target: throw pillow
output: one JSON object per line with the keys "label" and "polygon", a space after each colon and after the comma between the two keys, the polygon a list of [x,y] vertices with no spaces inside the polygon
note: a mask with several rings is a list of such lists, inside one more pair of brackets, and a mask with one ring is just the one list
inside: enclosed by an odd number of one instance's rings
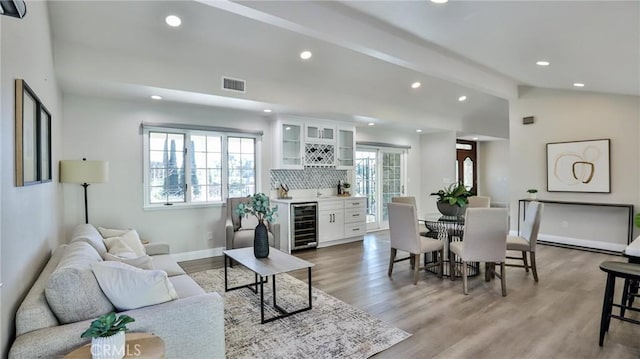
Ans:
{"label": "throw pillow", "polygon": [[120,240],[126,244],[138,257],[146,255],[146,251],[139,237],[138,233],[134,230],[129,230],[121,236],[115,237],[105,238],[104,241],[107,248],[109,252],[111,252],[110,247],[116,243],[114,238]]}
{"label": "throw pillow", "polygon": [[112,229],[101,227],[97,227],[97,228],[99,232],[102,236],[104,238],[117,237],[121,236],[127,232],[132,229]]}
{"label": "throw pillow", "polygon": [[252,215],[248,215],[247,217],[241,217],[241,225],[240,230],[254,230],[256,226],[259,224],[258,218]]}
{"label": "throw pillow", "polygon": [[108,248],[108,252],[103,255],[103,259],[106,259],[106,254],[110,254],[128,258],[133,258],[137,257],[136,253],[134,252],[132,248],[127,245],[120,237],[113,237],[104,240],[105,244]]}
{"label": "throw pillow", "polygon": [[[154,269],[153,262],[152,258],[147,255],[139,257],[120,256],[109,253],[106,253],[104,259],[107,261],[115,261],[124,263],[142,269],[148,269],[146,270]],[[132,251],[131,254],[136,255]]]}
{"label": "throw pillow", "polygon": [[161,303],[173,300],[179,297],[168,278],[167,273],[161,270],[143,270],[124,263],[112,261],[93,263],[92,268],[100,287],[107,297],[118,311],[129,310]]}
{"label": "throw pillow", "polygon": [[91,245],[83,241],[77,241],[66,246],[64,253],[56,269],[50,276],[45,288],[45,295],[47,303],[61,324],[73,323],[90,319],[112,312],[114,308],[109,300],[101,290],[90,265],[103,261],[101,257]]}

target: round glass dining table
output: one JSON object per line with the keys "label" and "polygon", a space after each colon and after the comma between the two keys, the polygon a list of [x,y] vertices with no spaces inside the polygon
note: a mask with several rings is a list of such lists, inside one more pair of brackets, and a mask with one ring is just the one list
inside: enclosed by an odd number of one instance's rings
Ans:
{"label": "round glass dining table", "polygon": [[[427,213],[418,217],[419,222],[424,223],[428,231],[425,235],[430,238],[439,239],[444,241],[444,255],[445,261],[443,275],[453,279],[461,276],[463,262],[458,258],[454,258],[454,263],[450,263],[449,258],[449,246],[452,241],[461,241],[463,236],[464,226],[464,216],[445,216],[439,213]],[[478,262],[467,263],[469,276],[477,276],[480,271]],[[425,265],[433,263],[435,256],[430,253],[425,255]],[[437,269],[433,267],[427,270],[431,272],[437,273]],[[454,275],[450,275],[453,271]]]}

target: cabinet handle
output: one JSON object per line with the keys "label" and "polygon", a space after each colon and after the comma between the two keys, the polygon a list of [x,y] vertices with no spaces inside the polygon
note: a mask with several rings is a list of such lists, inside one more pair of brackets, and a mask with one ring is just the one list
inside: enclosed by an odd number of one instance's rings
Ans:
{"label": "cabinet handle", "polygon": [[353,228],[352,231],[358,231],[361,229],[359,228]]}
{"label": "cabinet handle", "polygon": [[359,212],[358,214],[354,214],[351,216],[355,217],[359,217],[360,216]]}

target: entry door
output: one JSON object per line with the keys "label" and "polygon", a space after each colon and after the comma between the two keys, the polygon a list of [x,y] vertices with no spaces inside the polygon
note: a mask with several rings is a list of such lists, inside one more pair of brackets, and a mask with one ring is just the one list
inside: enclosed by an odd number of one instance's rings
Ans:
{"label": "entry door", "polygon": [[477,143],[472,141],[457,140],[456,145],[457,158],[456,159],[456,182],[462,182],[469,191],[477,195]]}

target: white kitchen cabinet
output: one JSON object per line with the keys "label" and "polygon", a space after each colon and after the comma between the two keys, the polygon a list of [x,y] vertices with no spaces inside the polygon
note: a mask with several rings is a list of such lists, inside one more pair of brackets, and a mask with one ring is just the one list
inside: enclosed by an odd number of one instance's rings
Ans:
{"label": "white kitchen cabinet", "polygon": [[336,140],[336,125],[329,123],[314,123],[312,122],[305,125],[305,139],[307,142],[324,143],[335,144]]}
{"label": "white kitchen cabinet", "polygon": [[324,201],[319,203],[318,222],[318,240],[319,244],[337,240],[344,238],[344,201],[338,200],[340,201]]}
{"label": "white kitchen cabinet", "polygon": [[276,142],[274,148],[274,160],[275,158],[274,168],[281,169],[304,169],[304,140],[303,136],[304,126],[303,122],[290,119],[280,119],[275,122],[274,131]]}
{"label": "white kitchen cabinet", "polygon": [[338,126],[337,131],[336,165],[337,169],[354,169],[355,165],[355,127],[348,127]]}

